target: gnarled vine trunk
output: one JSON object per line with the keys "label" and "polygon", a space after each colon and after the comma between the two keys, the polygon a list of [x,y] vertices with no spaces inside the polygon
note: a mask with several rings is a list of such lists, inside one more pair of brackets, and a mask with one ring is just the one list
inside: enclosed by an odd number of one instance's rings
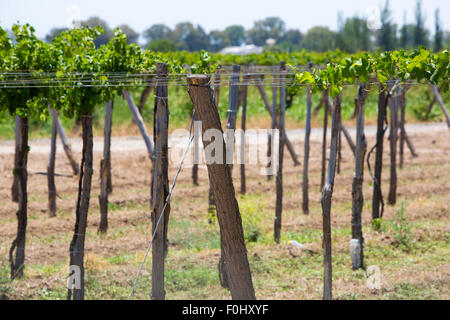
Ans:
{"label": "gnarled vine trunk", "polygon": [[28,144],[28,119],[25,117],[16,117],[16,143],[14,176],[17,177],[18,205],[17,217],[18,223],[17,233],[16,237],[13,241],[10,249],[9,256],[11,271],[11,279],[19,278],[23,277],[25,261],[25,247],[26,239],[27,217],[27,162],[29,149]]}
{"label": "gnarled vine trunk", "polygon": [[328,164],[328,170],[326,182],[322,192],[321,205],[322,203],[323,224],[324,274],[323,300],[332,300],[332,253],[331,230],[331,204],[335,178],[338,143],[338,135],[340,128],[339,123],[341,108],[341,93],[335,100],[334,105],[334,109],[332,113],[332,120],[330,152],[330,156]]}
{"label": "gnarled vine trunk", "polygon": [[74,274],[70,274],[71,278],[75,276],[75,284],[69,284],[68,293],[68,300],[84,300],[84,282],[85,277],[84,262],[85,237],[86,235],[87,224],[93,169],[93,144],[92,121],[92,113],[88,112],[81,117],[82,129],[82,136],[83,144],[82,159],[80,168],[79,187],[76,208],[76,219],[73,237],[70,246],[70,267]]}

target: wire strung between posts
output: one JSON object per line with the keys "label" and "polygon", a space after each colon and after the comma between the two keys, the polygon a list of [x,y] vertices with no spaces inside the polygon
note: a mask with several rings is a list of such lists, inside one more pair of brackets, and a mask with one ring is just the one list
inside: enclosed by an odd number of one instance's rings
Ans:
{"label": "wire strung between posts", "polygon": [[[149,253],[160,223],[164,215],[166,207],[169,204],[172,193],[176,185],[178,177],[183,167],[184,162],[189,150],[192,143],[195,137],[195,133],[192,134],[194,123],[195,109],[192,114],[189,135],[189,142],[187,147],[184,153],[170,189],[161,213],[155,227],[155,231],[153,232],[152,237],[147,248],[147,250],[142,263],[141,264],[128,299],[130,299],[133,297],[137,284],[139,278],[141,274]],[[215,94],[213,90],[212,101],[202,117],[202,122],[214,103],[215,99]],[[210,86],[209,82],[206,86]]]}

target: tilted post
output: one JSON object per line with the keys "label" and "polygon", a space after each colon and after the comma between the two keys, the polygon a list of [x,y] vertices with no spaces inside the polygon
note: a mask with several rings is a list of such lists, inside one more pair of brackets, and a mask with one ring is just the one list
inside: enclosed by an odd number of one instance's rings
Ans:
{"label": "tilted post", "polygon": [[[204,75],[192,75],[187,78],[189,86],[189,93],[196,112],[196,119],[202,121],[203,143],[206,151],[210,143],[221,146],[215,149],[216,160],[218,155],[220,160],[207,164],[210,182],[212,187],[217,210],[217,216],[222,238],[222,245],[231,295],[233,299],[242,300],[254,300],[255,296],[247,254],[244,237],[241,217],[238,204],[235,197],[235,192],[232,180],[231,171],[226,162],[226,152],[219,114],[214,102],[214,97],[213,92],[209,86],[210,78]],[[213,142],[205,138],[205,133],[209,130],[219,133]]]}

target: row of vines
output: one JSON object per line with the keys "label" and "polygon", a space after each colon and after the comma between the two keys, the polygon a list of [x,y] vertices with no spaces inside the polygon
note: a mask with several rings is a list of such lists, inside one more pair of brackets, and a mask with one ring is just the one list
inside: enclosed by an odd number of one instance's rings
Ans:
{"label": "row of vines", "polygon": [[[230,79],[230,110],[235,111],[229,116],[227,129],[235,129],[238,104],[238,65],[274,66],[284,60],[279,73],[280,103],[265,104],[272,117],[272,128],[278,127],[281,133],[277,177],[277,198],[275,230],[275,241],[279,241],[281,225],[282,195],[282,167],[284,145],[291,149],[284,127],[287,93],[292,94],[306,89],[308,94],[303,183],[303,211],[308,214],[308,171],[309,137],[311,122],[311,93],[322,92],[325,108],[332,116],[332,133],[327,175],[323,164],[322,173],[323,194],[322,198],[324,250],[324,299],[331,299],[331,232],[330,219],[333,188],[342,128],[340,120],[341,93],[345,85],[358,85],[355,114],[357,121],[357,140],[353,149],[355,156],[355,173],[353,187],[352,234],[362,245],[361,216],[363,201],[362,191],[363,169],[367,146],[364,135],[364,104],[369,90],[375,88],[379,91],[378,129],[374,178],[374,219],[383,214],[379,212],[380,189],[377,184],[381,174],[382,139],[385,129],[387,105],[394,103],[393,93],[407,88],[409,84],[428,83],[448,93],[449,51],[433,53],[422,47],[412,51],[402,51],[348,54],[339,51],[320,54],[303,51],[296,53],[266,53],[259,55],[236,56],[215,54],[178,52],[165,54],[143,50],[139,46],[127,43],[126,36],[118,30],[108,44],[96,49],[94,40],[103,31],[99,28],[72,29],[61,33],[49,44],[38,39],[30,25],[14,25],[15,42],[0,28],[0,111],[7,110],[16,120],[16,146],[14,170],[13,199],[18,202],[18,230],[10,250],[11,279],[22,277],[24,269],[27,220],[27,193],[28,123],[30,118],[42,121],[53,115],[52,146],[53,150],[58,114],[80,120],[82,127],[83,150],[80,168],[73,164],[74,172],[79,173],[79,180],[74,235],[70,245],[70,265],[81,269],[81,287],[68,289],[68,299],[84,299],[84,247],[93,172],[93,147],[92,116],[94,108],[101,104],[107,104],[105,127],[105,149],[101,165],[101,215],[100,232],[107,232],[107,216],[108,194],[112,189],[110,169],[110,146],[112,102],[116,96],[122,96],[128,101],[135,120],[144,136],[154,170],[151,205],[156,237],[152,247],[162,259],[153,259],[153,268],[159,270],[153,281],[152,298],[164,300],[164,258],[167,253],[167,224],[170,194],[168,187],[167,140],[168,117],[167,88],[170,84],[186,85],[195,110],[194,119],[203,121],[203,130],[213,128],[221,130],[217,104],[219,86],[212,88],[211,76],[221,74],[216,71],[234,64]],[[211,187],[210,199],[215,204],[222,236],[222,274],[234,299],[254,299],[255,295],[246,253],[239,210],[230,173],[233,168],[226,165],[213,164],[208,166]],[[138,109],[131,100],[129,90],[155,86],[154,141],[150,141]],[[49,206],[51,215],[55,215],[55,191],[53,174],[49,174]],[[48,171],[54,173],[54,158],[49,163]],[[259,76],[247,74],[247,82]],[[259,88],[264,100],[264,90],[260,84]],[[389,123],[398,123],[394,117]],[[203,140],[205,147],[210,143]]]}

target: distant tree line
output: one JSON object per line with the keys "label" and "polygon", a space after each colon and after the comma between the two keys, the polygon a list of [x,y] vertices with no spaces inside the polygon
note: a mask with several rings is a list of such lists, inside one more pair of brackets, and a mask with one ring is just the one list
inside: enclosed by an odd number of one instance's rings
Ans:
{"label": "distant tree line", "polygon": [[[406,15],[401,27],[393,22],[388,0],[381,9],[380,16],[380,28],[376,30],[371,30],[365,17],[356,16],[344,19],[339,14],[338,21],[338,31],[332,31],[328,27],[318,26],[313,27],[304,33],[296,29],[288,29],[284,21],[278,17],[270,17],[256,21],[251,29],[247,30],[242,25],[232,25],[222,30],[213,30],[208,33],[199,25],[195,25],[189,22],[178,23],[173,29],[164,24],[154,24],[142,33],[146,47],[152,50],[163,52],[181,50],[194,51],[205,50],[216,52],[228,46],[239,46],[245,44],[253,44],[259,46],[267,46],[267,39],[273,39],[270,49],[278,51],[295,51],[303,49],[312,50],[320,52],[338,49],[351,53],[359,51],[370,51],[380,48],[384,50],[407,49],[423,45],[437,51],[443,48],[448,48],[450,43],[450,33],[442,29],[438,8],[434,13],[435,27],[433,38],[425,27],[425,16],[422,10],[422,0],[416,0],[415,13],[415,22],[411,24],[406,24]],[[94,41],[97,46],[107,43],[112,36],[112,30],[105,21],[98,17],[93,17],[81,22],[81,26],[101,26],[106,32]],[[129,43],[138,43],[140,34],[127,25],[118,26],[127,36]],[[46,37],[46,41],[50,42],[56,35],[66,29],[54,27]]]}

